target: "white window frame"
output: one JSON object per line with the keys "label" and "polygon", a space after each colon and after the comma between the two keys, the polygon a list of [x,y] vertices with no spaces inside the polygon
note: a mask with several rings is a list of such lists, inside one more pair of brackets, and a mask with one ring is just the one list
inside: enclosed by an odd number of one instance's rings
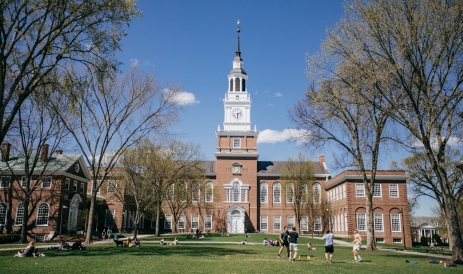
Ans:
{"label": "white window frame", "polygon": [[260,230],[263,231],[268,231],[268,216],[261,216],[260,219]]}
{"label": "white window frame", "polygon": [[105,192],[109,195],[115,195],[117,191],[118,185],[116,181],[112,180],[108,180],[107,183],[107,192]]}
{"label": "white window frame", "polygon": [[292,230],[293,227],[295,227],[295,216],[287,216],[287,224],[288,230]]}
{"label": "white window frame", "polygon": [[24,214],[24,203],[19,203],[16,209],[16,212],[15,221],[14,225],[17,226],[21,226],[23,222]]}
{"label": "white window frame", "polygon": [[391,232],[400,232],[402,231],[401,226],[401,214],[391,214],[390,216],[391,228]]}
{"label": "white window frame", "polygon": [[307,216],[303,216],[301,217],[300,226],[300,230],[303,231],[308,231],[308,218]]}
{"label": "white window frame", "polygon": [[50,206],[46,203],[42,203],[37,207],[36,226],[48,226],[49,216],[50,210]]}
{"label": "white window frame", "polygon": [[200,200],[200,186],[199,182],[195,182],[193,183],[192,184],[192,202],[199,202]]}
{"label": "white window frame", "polygon": [[167,214],[166,216],[165,214],[164,225],[164,229],[172,229],[172,216],[171,214]]}
{"label": "white window frame", "polygon": [[342,185],[343,193],[343,198],[346,198],[346,184],[344,184]]}
{"label": "white window frame", "polygon": [[21,179],[21,187],[23,188],[27,188],[28,186],[26,180],[26,176],[22,176]]}
{"label": "white window frame", "polygon": [[69,190],[70,188],[70,178],[66,178],[65,183],[65,190]]}
{"label": "white window frame", "polygon": [[365,185],[362,183],[357,183],[355,184],[356,188],[356,197],[365,197]]}
{"label": "white window frame", "polygon": [[247,197],[247,189],[241,189],[241,202],[247,202],[248,198]]}
{"label": "white window frame", "polygon": [[51,176],[47,176],[42,178],[42,182],[41,187],[44,188],[51,188],[52,186],[52,178]]}
{"label": "white window frame", "polygon": [[232,187],[232,202],[240,202],[241,194],[241,188],[239,183],[237,182],[233,182]]}
{"label": "white window frame", "polygon": [[191,217],[191,229],[198,229],[199,227],[199,215],[197,214],[193,214]]}
{"label": "white window frame", "polygon": [[0,188],[9,188],[11,183],[11,176],[3,176],[1,177]]}
{"label": "white window frame", "polygon": [[281,216],[274,216],[273,219],[273,227],[274,231],[280,231],[281,229]]}
{"label": "white window frame", "polygon": [[286,203],[294,203],[294,185],[292,184],[287,184],[286,187]]}
{"label": "white window frame", "polygon": [[279,182],[275,182],[273,185],[273,192],[272,190],[273,196],[273,203],[281,203],[281,184]]}
{"label": "white window frame", "polygon": [[35,237],[35,242],[44,242],[45,240],[45,235],[43,234],[36,234]]}
{"label": "white window frame", "polygon": [[268,186],[266,182],[261,182],[260,187],[260,202],[263,203],[268,203]]}
{"label": "white window frame", "polygon": [[224,190],[226,190],[226,202],[231,202],[230,196],[232,191],[230,191],[232,190],[228,188]]}
{"label": "white window frame", "polygon": [[7,209],[7,204],[2,202],[0,202],[0,226],[6,226]]}
{"label": "white window frame", "polygon": [[186,216],[185,214],[181,214],[179,217],[178,223],[177,225],[178,229],[182,230],[186,229]]}
{"label": "white window frame", "polygon": [[82,193],[83,194],[85,190],[85,185],[82,181],[80,184],[80,193]]}
{"label": "white window frame", "polygon": [[308,187],[306,183],[302,183],[300,186],[300,192],[302,193],[299,193],[300,197],[300,202],[303,203],[307,203],[308,201]]}
{"label": "white window frame", "polygon": [[233,148],[241,148],[241,138],[239,137],[234,137],[233,140]]}
{"label": "white window frame", "polygon": [[373,214],[374,224],[374,231],[377,232],[382,232],[384,231],[384,227],[383,214]]}
{"label": "white window frame", "polygon": [[205,215],[204,220],[204,229],[205,231],[209,231],[212,230],[212,215]]}
{"label": "white window frame", "polygon": [[321,202],[321,188],[319,183],[317,182],[312,185],[313,193],[313,203],[316,204],[320,204]]}
{"label": "white window frame", "polygon": [[322,231],[323,227],[322,229],[322,220],[321,216],[315,216],[314,219],[314,231]]}
{"label": "white window frame", "polygon": [[402,238],[393,238],[393,242],[394,244],[398,244],[402,243]]}
{"label": "white window frame", "polygon": [[73,182],[73,192],[77,192],[78,184],[78,183],[75,179]]}
{"label": "white window frame", "polygon": [[376,242],[379,243],[385,243],[385,239],[382,237],[380,238],[376,238]]}
{"label": "white window frame", "polygon": [[365,231],[367,230],[367,226],[366,213],[357,213],[357,227],[358,231]]}
{"label": "white window frame", "polygon": [[373,191],[372,196],[375,197],[382,197],[382,185],[379,183],[375,183],[373,187]]}
{"label": "white window frame", "polygon": [[[389,197],[392,198],[399,198],[399,189],[398,184],[389,184]],[[395,188],[395,189],[392,188],[396,187]]]}
{"label": "white window frame", "polygon": [[210,181],[205,184],[205,202],[213,202],[213,183]]}

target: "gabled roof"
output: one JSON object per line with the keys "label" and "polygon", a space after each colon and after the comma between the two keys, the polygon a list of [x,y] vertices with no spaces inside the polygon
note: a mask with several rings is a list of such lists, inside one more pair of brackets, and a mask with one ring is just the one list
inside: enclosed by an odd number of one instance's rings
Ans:
{"label": "gabled roof", "polygon": [[[85,179],[90,179],[90,175],[85,167],[87,167],[81,155],[79,154],[54,154],[50,155],[46,162],[38,161],[36,166],[34,170],[34,175],[39,175],[43,172],[44,175],[66,175],[70,177],[78,177],[80,180]],[[8,161],[0,161],[0,173],[5,174],[22,175],[24,174],[25,166],[26,161],[24,156],[15,154],[11,154]],[[74,174],[66,172],[76,163],[79,163],[80,166],[85,175],[83,178]],[[32,155],[29,160],[29,164],[32,164],[35,155]]]}
{"label": "gabled roof", "polygon": [[[413,227],[420,228],[435,228],[442,225],[439,221],[439,217],[435,216],[411,216],[410,219],[415,225],[413,225]],[[436,222],[439,225],[437,226],[436,227]]]}
{"label": "gabled roof", "polygon": [[[258,177],[259,176],[280,176],[283,167],[286,162],[287,161],[258,161],[257,166]],[[323,171],[325,170],[321,166],[320,162],[313,162],[314,168],[314,173],[316,177],[324,176],[329,175]]]}

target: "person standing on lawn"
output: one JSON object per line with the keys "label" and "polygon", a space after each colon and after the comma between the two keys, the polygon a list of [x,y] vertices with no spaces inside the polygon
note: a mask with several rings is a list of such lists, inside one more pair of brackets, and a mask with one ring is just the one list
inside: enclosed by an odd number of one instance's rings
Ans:
{"label": "person standing on lawn", "polygon": [[277,257],[280,258],[281,258],[281,255],[280,255],[284,248],[286,247],[288,256],[289,258],[289,244],[288,239],[289,233],[287,229],[287,226],[284,226],[284,231],[281,232],[279,237],[280,245],[281,246],[278,253]]}
{"label": "person standing on lawn", "polygon": [[353,244],[354,244],[353,248],[354,262],[361,262],[362,260],[362,259],[358,253],[361,247],[362,241],[362,239],[357,229],[354,229],[354,239]]}
{"label": "person standing on lawn", "polygon": [[[333,240],[334,235],[329,231],[331,230],[327,230],[323,237],[322,236],[322,240],[325,240],[325,263],[332,263],[334,249]],[[328,258],[328,253],[330,253],[330,255]]]}
{"label": "person standing on lawn", "polygon": [[[295,261],[298,251],[298,247],[297,240],[299,237],[298,233],[296,231],[296,227],[293,227],[292,230],[293,231],[289,233],[289,248],[290,252],[289,256],[289,260],[291,260],[292,253],[293,254],[292,261]],[[293,252],[294,250],[294,254]]]}

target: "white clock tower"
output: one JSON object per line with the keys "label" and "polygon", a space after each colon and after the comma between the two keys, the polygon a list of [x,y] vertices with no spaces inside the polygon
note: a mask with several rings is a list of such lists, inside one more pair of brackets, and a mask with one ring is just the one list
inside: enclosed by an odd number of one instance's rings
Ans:
{"label": "white clock tower", "polygon": [[239,20],[238,25],[237,49],[232,63],[233,67],[228,76],[228,90],[223,101],[224,105],[224,116],[223,129],[218,128],[216,134],[218,138],[218,151],[215,156],[219,156],[223,153],[227,153],[227,155],[239,153],[242,157],[245,154],[249,156],[258,157],[256,144],[258,133],[256,127],[252,130],[250,117],[251,111],[251,100],[250,95],[247,90],[247,83],[248,77],[243,67],[243,59],[241,58],[240,43],[240,37]]}

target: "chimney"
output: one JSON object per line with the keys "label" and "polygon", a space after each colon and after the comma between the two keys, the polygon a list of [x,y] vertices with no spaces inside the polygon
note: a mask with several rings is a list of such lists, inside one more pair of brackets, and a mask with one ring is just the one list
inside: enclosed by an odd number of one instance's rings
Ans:
{"label": "chimney", "polygon": [[10,153],[10,149],[11,145],[10,143],[4,143],[2,146],[2,156],[1,160],[4,161],[4,162],[9,160]]}
{"label": "chimney", "polygon": [[60,155],[64,152],[61,150],[56,150],[56,154],[59,155]]}
{"label": "chimney", "polygon": [[326,174],[327,172],[328,174],[328,170],[327,167],[325,163],[325,157],[322,153],[322,155],[319,155],[319,163],[322,168]]}
{"label": "chimney", "polygon": [[41,162],[45,162],[47,160],[49,145],[47,144],[43,144],[41,150],[40,160]]}

